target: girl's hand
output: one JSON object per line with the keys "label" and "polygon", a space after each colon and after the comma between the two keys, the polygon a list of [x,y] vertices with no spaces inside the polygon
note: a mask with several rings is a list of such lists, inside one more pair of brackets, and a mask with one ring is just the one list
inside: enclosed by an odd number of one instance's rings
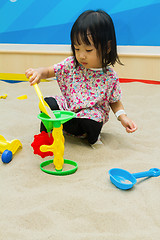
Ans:
{"label": "girl's hand", "polygon": [[119,119],[121,122],[121,124],[125,127],[127,132],[130,133],[135,132],[137,129],[137,127],[135,123],[125,115],[121,115],[119,118]]}
{"label": "girl's hand", "polygon": [[42,77],[42,73],[41,69],[36,69],[28,68],[30,69],[26,70],[25,74],[28,79],[29,77],[29,81],[31,86],[35,84],[35,83],[39,83]]}

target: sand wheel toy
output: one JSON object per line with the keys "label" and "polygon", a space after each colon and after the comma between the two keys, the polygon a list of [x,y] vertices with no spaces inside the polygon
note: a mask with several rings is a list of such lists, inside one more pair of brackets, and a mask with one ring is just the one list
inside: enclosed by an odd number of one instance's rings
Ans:
{"label": "sand wheel toy", "polygon": [[[51,160],[46,161],[41,163],[40,165],[40,169],[45,172],[49,174],[58,175],[68,175],[73,173],[77,170],[78,166],[79,165],[75,162],[67,159],[63,159],[64,151],[64,142],[63,129],[63,125],[61,125],[76,116],[74,112],[66,111],[62,111],[57,110],[53,111],[54,115],[56,115],[54,119],[49,117],[49,116],[44,113],[39,113],[38,117],[43,123],[46,128],[48,133],[52,132],[52,139],[53,143],[48,145],[43,145],[39,146],[39,148],[40,152],[45,153],[49,152],[49,153],[53,152],[54,158]],[[73,167],[71,169],[67,170],[63,170],[63,165],[65,164],[70,165]],[[49,170],[45,168],[47,166],[51,164],[53,164],[53,171]]]}

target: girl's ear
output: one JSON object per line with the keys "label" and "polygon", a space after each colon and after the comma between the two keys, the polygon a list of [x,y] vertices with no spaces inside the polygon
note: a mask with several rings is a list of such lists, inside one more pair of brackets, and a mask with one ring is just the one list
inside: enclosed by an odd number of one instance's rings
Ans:
{"label": "girl's ear", "polygon": [[108,55],[111,51],[111,40],[109,40],[107,44],[107,53]]}

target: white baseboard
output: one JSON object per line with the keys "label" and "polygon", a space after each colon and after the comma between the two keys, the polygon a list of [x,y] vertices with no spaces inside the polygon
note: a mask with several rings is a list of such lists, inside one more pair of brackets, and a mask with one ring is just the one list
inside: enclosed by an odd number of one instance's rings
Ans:
{"label": "white baseboard", "polygon": [[[36,53],[51,53],[49,54],[56,53],[61,53],[69,54],[71,51],[71,46],[69,45],[58,45],[38,44],[0,44],[0,52],[23,52],[27,53],[31,52]],[[124,55],[143,56],[156,56],[160,57],[160,46],[118,46],[118,52],[120,55]]]}

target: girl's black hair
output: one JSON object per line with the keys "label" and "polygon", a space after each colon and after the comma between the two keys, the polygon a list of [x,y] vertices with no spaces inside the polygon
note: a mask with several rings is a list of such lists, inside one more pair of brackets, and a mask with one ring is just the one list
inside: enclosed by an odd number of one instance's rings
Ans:
{"label": "girl's black hair", "polygon": [[91,38],[93,42],[95,47],[98,51],[99,56],[101,56],[102,62],[102,67],[104,72],[106,72],[106,67],[109,65],[113,65],[117,62],[120,64],[122,64],[119,59],[117,52],[117,48],[115,32],[114,26],[113,22],[111,18],[105,11],[101,10],[94,11],[92,10],[87,10],[80,15],[73,25],[71,31],[71,47],[73,54],[75,62],[75,66],[77,67],[79,63],[78,62],[75,56],[75,51],[74,44],[81,44],[81,41],[88,45],[92,45],[91,44],[88,37],[90,37]]}

